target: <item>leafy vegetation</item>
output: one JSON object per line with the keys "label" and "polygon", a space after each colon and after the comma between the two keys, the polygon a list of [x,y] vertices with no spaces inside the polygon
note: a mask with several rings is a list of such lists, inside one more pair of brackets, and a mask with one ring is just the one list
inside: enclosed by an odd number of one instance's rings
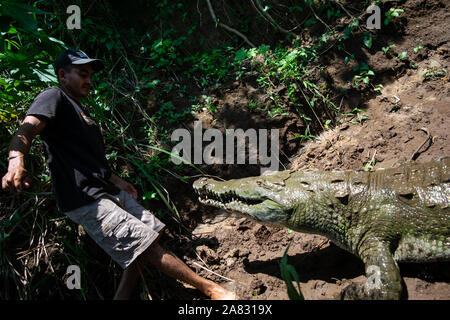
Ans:
{"label": "leafy vegetation", "polygon": [[400,14],[404,12],[404,10],[403,9],[391,8],[385,13],[385,17],[384,24],[387,25],[390,23],[393,18],[400,16]]}
{"label": "leafy vegetation", "polygon": [[[286,249],[280,262],[280,271],[282,279],[286,282],[288,295],[291,300],[304,300],[304,298],[300,288],[300,284],[299,277],[294,267],[287,263],[287,253],[292,242],[290,242]],[[294,279],[297,285],[297,288],[292,284]]]}

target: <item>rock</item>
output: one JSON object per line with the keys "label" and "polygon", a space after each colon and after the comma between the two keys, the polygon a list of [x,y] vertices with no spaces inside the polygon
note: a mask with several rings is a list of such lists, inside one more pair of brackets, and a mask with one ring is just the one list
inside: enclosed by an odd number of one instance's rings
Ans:
{"label": "rock", "polygon": [[218,264],[220,260],[220,259],[216,252],[210,248],[205,245],[201,245],[196,248],[196,251],[200,258],[204,260],[208,264]]}
{"label": "rock", "polygon": [[441,68],[442,66],[439,62],[433,59],[431,59],[430,62],[430,66],[433,68]]}

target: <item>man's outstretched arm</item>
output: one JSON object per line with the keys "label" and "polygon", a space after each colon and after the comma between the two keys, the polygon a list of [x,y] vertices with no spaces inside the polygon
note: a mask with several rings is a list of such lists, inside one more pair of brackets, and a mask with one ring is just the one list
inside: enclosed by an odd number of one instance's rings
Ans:
{"label": "man's outstretched arm", "polygon": [[2,177],[2,189],[12,192],[21,192],[24,187],[28,188],[30,185],[30,180],[24,165],[24,157],[28,155],[31,147],[32,141],[36,135],[40,133],[44,129],[46,124],[45,120],[40,119],[34,116],[30,115],[25,117],[16,135],[12,139],[10,146],[8,172]]}

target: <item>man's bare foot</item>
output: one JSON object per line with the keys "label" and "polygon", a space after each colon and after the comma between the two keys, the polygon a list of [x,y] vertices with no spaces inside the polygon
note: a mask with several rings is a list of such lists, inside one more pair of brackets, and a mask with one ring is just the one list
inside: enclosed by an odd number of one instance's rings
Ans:
{"label": "man's bare foot", "polygon": [[233,292],[225,289],[217,284],[213,284],[215,285],[210,289],[209,294],[210,292],[209,297],[213,300],[238,300],[239,298],[236,293]]}

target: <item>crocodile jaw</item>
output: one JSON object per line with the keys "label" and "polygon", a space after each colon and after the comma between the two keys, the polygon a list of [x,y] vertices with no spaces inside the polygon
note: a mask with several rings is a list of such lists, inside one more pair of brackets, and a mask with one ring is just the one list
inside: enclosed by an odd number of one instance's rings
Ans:
{"label": "crocodile jaw", "polygon": [[289,216],[287,210],[280,204],[260,194],[256,191],[249,192],[250,188],[246,188],[245,184],[239,186],[241,192],[237,193],[236,185],[229,185],[230,181],[226,183],[209,179],[202,178],[194,182],[193,186],[199,197],[199,201],[204,204],[212,206],[252,218],[258,221],[265,222],[278,222],[285,221]]}

